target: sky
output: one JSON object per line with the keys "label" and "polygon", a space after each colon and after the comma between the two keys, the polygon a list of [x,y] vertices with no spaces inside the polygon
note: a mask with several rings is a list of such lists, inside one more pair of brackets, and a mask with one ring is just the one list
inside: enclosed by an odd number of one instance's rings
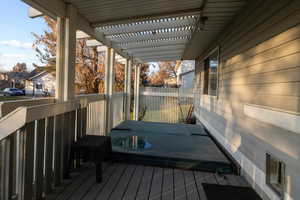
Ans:
{"label": "sky", "polygon": [[47,29],[47,25],[44,22],[43,18],[38,18],[32,19],[28,17],[28,7],[25,3],[20,0],[2,0],[1,5],[0,20],[0,70],[9,70],[18,62],[25,62],[29,70],[33,69],[32,63],[40,64],[39,60],[37,59],[36,54],[32,46],[34,39],[31,33],[33,32],[38,34],[42,34],[43,30]]}

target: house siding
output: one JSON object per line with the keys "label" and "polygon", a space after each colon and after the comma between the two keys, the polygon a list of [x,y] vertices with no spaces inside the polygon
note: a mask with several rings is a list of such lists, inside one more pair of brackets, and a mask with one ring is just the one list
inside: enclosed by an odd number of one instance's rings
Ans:
{"label": "house siding", "polygon": [[[300,123],[299,117],[300,107],[300,1],[281,0],[277,1],[267,0],[260,0],[249,3],[224,32],[208,49],[206,53],[200,55],[196,62],[195,107],[195,115],[207,128],[227,149],[240,163],[242,167],[242,173],[247,176],[264,199],[278,199],[277,195],[265,184],[265,171],[266,153],[270,153],[286,163],[286,192],[285,199],[300,199],[300,140],[299,129],[291,127],[287,130],[284,120],[279,117],[287,113],[294,119],[296,123]],[[210,51],[219,46],[220,55],[218,97],[203,95],[204,67],[204,60]],[[263,115],[264,110],[274,110],[278,115],[277,120],[262,120],[258,117],[250,116],[251,108],[257,108]]]}

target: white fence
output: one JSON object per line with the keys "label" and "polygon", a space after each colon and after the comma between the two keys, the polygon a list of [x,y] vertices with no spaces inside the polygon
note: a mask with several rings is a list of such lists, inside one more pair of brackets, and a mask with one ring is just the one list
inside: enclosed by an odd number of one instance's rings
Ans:
{"label": "white fence", "polygon": [[170,123],[179,123],[185,121],[187,117],[189,110],[193,104],[193,89],[165,88],[146,87],[140,89],[140,95],[139,110],[140,116],[143,116],[143,121],[167,122]]}
{"label": "white fence", "polygon": [[[94,102],[93,102],[89,104],[87,111],[87,134],[90,135],[105,135],[105,105],[105,100]],[[123,93],[115,93],[112,98],[113,116],[113,128],[124,120],[124,102],[125,94]]]}

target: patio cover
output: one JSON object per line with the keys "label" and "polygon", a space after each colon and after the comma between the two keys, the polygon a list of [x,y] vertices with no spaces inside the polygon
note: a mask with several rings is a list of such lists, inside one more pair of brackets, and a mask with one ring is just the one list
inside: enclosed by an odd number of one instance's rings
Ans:
{"label": "patio cover", "polygon": [[[78,22],[79,28],[88,29],[93,29],[93,34],[86,32],[88,30],[82,30],[105,45],[113,47],[119,54],[126,58],[132,58],[139,62],[162,61],[167,60],[194,59],[205,50],[207,46],[225,27],[238,12],[245,3],[246,0],[154,0],[84,0],[51,0],[51,2],[46,0],[24,0],[25,2],[46,14],[65,15],[64,11],[61,7],[71,4],[77,8],[78,14]],[[86,28],[87,24],[91,27]]]}

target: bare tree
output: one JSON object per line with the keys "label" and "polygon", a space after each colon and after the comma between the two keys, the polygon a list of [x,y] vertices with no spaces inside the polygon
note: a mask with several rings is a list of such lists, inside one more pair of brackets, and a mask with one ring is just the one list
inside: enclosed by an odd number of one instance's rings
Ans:
{"label": "bare tree", "polygon": [[26,63],[19,63],[19,62],[12,68],[12,72],[27,72],[27,68]]}

